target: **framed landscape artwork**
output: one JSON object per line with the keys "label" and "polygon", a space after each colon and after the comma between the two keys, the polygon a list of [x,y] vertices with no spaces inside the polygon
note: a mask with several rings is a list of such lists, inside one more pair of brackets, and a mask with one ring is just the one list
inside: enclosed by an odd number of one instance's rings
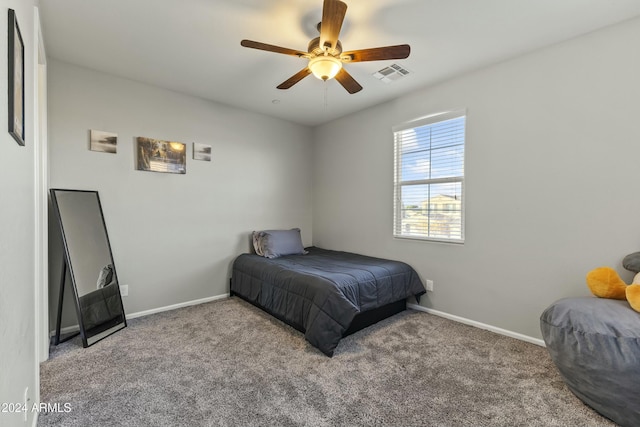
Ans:
{"label": "framed landscape artwork", "polygon": [[106,132],[97,130],[90,130],[90,150],[94,151],[117,154],[117,139],[118,135],[115,133]]}
{"label": "framed landscape artwork", "polygon": [[25,125],[24,102],[24,45],[14,10],[10,9],[8,11],[8,116],[9,132],[19,145],[25,146]]}
{"label": "framed landscape artwork", "polygon": [[186,144],[178,142],[166,141],[143,137],[137,137],[137,170],[181,174],[186,174]]}
{"label": "framed landscape artwork", "polygon": [[212,156],[212,149],[211,145],[202,144],[198,143],[193,143],[193,160],[209,161],[210,163]]}

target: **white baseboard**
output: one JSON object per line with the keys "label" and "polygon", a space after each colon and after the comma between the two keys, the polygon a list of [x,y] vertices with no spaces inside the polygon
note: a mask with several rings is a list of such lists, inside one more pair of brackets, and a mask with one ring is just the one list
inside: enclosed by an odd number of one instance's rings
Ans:
{"label": "white baseboard", "polygon": [[418,311],[422,311],[431,314],[461,323],[472,326],[499,334],[544,347],[546,346],[543,340],[493,326],[458,316],[425,307],[415,304],[407,303],[407,307]]}
{"label": "white baseboard", "polygon": [[125,314],[127,319],[132,319],[149,315],[162,312],[169,311],[189,306],[197,305],[214,301],[227,298],[229,297],[229,293],[219,295],[185,302],[157,308],[138,312],[129,314]]}
{"label": "white baseboard", "polygon": [[[79,332],[79,325],[75,324],[77,325],[68,326],[68,327],[61,328],[61,336],[71,333]],[[50,337],[51,337],[55,336],[56,330],[55,332],[55,329],[50,331]]]}
{"label": "white baseboard", "polygon": [[[127,320],[145,316],[152,314],[168,311],[184,307],[201,304],[230,297],[228,293],[224,294],[190,301],[189,301],[171,305],[124,315]],[[76,323],[76,325],[61,328],[61,335],[79,331],[79,327]],[[55,334],[55,329],[49,332],[52,338]]]}

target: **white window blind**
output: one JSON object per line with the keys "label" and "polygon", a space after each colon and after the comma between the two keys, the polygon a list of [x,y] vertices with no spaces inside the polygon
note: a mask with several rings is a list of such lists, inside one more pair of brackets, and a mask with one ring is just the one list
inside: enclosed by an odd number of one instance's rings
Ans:
{"label": "white window blind", "polygon": [[395,160],[394,207],[394,236],[399,237],[462,243],[464,239],[464,162],[465,140],[465,112],[456,112],[432,116],[403,125],[394,127]]}

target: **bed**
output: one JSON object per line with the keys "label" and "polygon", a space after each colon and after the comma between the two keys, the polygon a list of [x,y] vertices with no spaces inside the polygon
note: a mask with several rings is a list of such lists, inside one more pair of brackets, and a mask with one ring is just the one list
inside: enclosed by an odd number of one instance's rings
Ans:
{"label": "bed", "polygon": [[302,332],[310,343],[328,356],[332,356],[341,338],[385,318],[405,310],[407,297],[414,296],[418,299],[425,291],[424,286],[414,269],[405,263],[350,253],[311,247],[305,250],[306,254],[279,256],[271,259],[255,254],[243,254],[237,257],[233,263],[230,290],[232,296],[237,296],[255,305]]}

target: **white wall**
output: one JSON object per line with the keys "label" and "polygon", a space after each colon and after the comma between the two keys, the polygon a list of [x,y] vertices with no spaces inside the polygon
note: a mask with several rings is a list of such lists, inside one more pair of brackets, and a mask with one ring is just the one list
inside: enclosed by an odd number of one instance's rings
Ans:
{"label": "white wall", "polygon": [[[34,94],[35,77],[34,68],[34,6],[38,4],[37,0],[0,0],[0,32],[3,36],[0,43],[0,114],[1,121],[0,142],[0,156],[2,163],[0,170],[0,389],[0,402],[22,403],[25,387],[29,388],[29,397],[32,404],[37,395],[37,377],[35,307],[36,295],[34,267],[35,261],[35,205]],[[7,95],[7,8],[15,9],[25,47],[25,98],[26,146],[19,146],[7,131],[8,104]],[[0,426],[23,425],[23,412],[11,413],[0,413]],[[28,412],[29,423],[33,421],[33,413]]]}
{"label": "white wall", "polygon": [[[301,227],[305,245],[312,243],[312,220],[311,131],[306,127],[198,99],[144,84],[122,79],[57,61],[49,61],[50,180],[52,188],[90,189],[99,191],[120,284],[129,284],[129,296],[123,298],[125,311],[129,314],[227,293],[231,264],[236,255],[249,250],[249,234],[253,229]],[[187,143],[187,174],[180,175],[135,171],[134,139],[137,135]],[[90,128],[118,133],[117,155],[89,151],[88,135]],[[213,159],[210,163],[192,160],[192,141],[212,145]],[[57,302],[58,262],[52,261],[51,278],[54,299],[49,303],[53,313]]]}
{"label": "white wall", "polygon": [[[533,337],[540,337],[538,316],[550,303],[564,296],[589,295],[584,278],[589,269],[608,264],[618,269],[628,282],[633,277],[620,266],[624,255],[640,250],[640,200],[637,196],[640,179],[637,168],[640,157],[640,48],[640,19],[635,19],[513,60],[480,70],[316,128],[314,151],[314,243],[321,247],[352,251],[403,260],[414,266],[423,278],[435,280],[435,290],[420,302],[427,307]],[[425,115],[459,108],[467,108],[466,197],[466,244],[458,245],[394,239],[392,235],[393,199],[393,149],[391,126]]]}

